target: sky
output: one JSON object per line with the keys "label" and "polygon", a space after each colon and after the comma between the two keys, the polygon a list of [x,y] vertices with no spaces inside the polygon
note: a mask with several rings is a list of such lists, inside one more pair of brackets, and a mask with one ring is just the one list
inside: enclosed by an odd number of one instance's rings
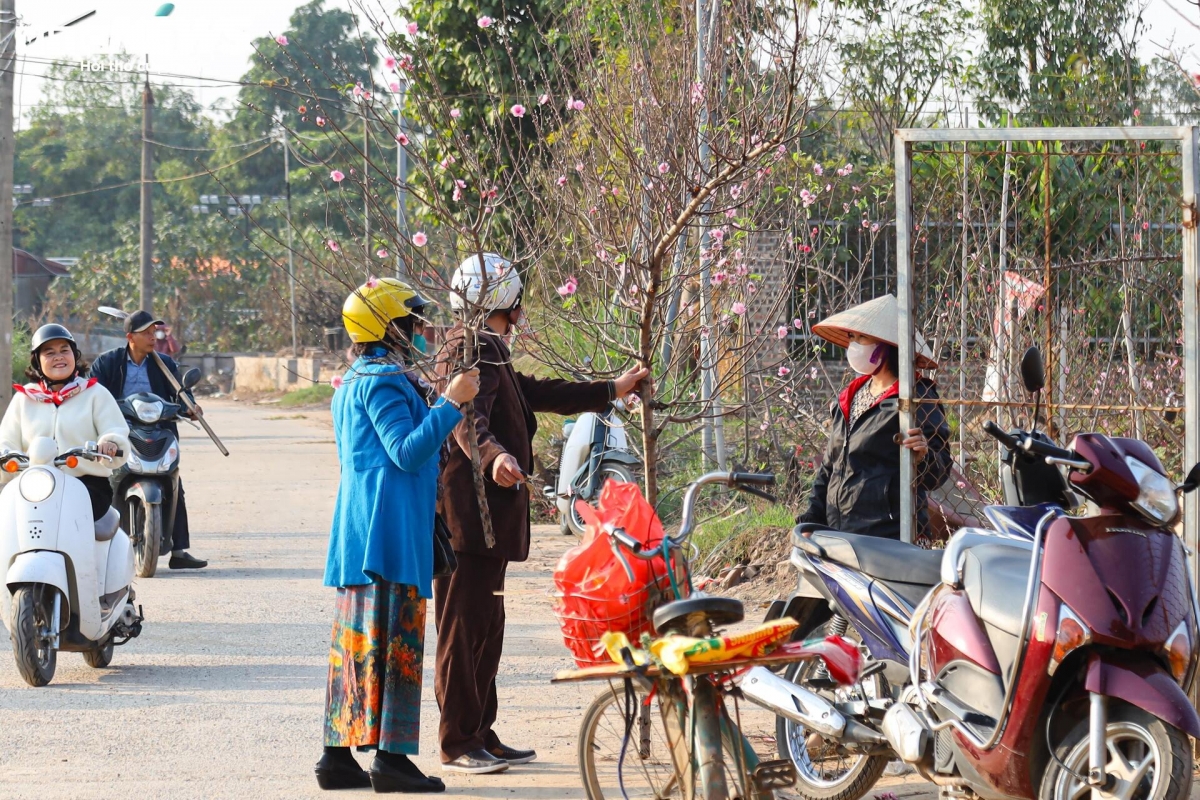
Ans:
{"label": "sky", "polygon": [[[18,56],[39,60],[59,59],[80,62],[90,56],[126,51],[139,61],[148,58],[151,75],[162,73],[235,81],[247,70],[252,51],[249,43],[256,37],[285,31],[290,14],[302,0],[177,0],[169,17],[155,17],[162,0],[16,0],[21,26],[18,30]],[[1188,0],[1148,0],[1145,17],[1149,29],[1142,41],[1143,59],[1160,54],[1165,47],[1189,51],[1182,63],[1192,71],[1200,71],[1200,10]],[[16,85],[18,112],[24,113],[39,100],[45,81],[39,77],[46,71],[46,65],[21,60]],[[174,78],[169,82],[188,85],[203,106],[231,107],[238,87]],[[96,15],[47,38],[41,35],[93,9]],[[326,7],[351,8],[355,0],[326,0]],[[397,6],[396,0],[386,0],[389,8]],[[380,0],[368,0],[378,9]]]}

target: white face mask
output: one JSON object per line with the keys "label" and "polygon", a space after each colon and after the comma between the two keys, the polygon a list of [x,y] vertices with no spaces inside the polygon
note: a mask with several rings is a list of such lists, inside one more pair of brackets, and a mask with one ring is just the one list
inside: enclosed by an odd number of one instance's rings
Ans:
{"label": "white face mask", "polygon": [[861,375],[873,375],[878,372],[883,365],[886,353],[887,344],[865,344],[858,342],[849,342],[846,349],[848,363],[855,372]]}

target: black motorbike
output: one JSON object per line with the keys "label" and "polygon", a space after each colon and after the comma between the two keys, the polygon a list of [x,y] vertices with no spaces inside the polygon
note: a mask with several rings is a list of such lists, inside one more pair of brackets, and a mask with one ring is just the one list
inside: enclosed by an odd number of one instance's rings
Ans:
{"label": "black motorbike", "polygon": [[[136,575],[144,579],[155,575],[160,553],[171,551],[179,490],[180,446],[171,423],[187,419],[183,405],[165,400],[154,393],[138,393],[119,400],[119,406],[130,427],[131,450],[127,463],[112,474],[114,504],[120,512],[123,530],[127,531],[133,545]],[[199,370],[191,369],[184,374],[181,383],[188,390],[200,381]]]}

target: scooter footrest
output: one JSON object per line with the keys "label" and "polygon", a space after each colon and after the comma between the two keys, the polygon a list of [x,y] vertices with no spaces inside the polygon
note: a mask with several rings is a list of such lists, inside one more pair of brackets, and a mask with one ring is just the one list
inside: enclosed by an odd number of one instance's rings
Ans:
{"label": "scooter footrest", "polygon": [[770,791],[776,789],[788,788],[795,785],[797,778],[794,766],[791,761],[786,759],[761,762],[753,771],[752,776],[755,785],[759,791]]}

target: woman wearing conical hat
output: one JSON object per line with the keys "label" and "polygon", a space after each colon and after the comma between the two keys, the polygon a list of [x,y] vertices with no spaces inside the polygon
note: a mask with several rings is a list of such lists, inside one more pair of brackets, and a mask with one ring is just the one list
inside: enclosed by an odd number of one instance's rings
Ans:
{"label": "woman wearing conical hat", "polygon": [[[894,295],[886,295],[831,316],[812,328],[815,334],[846,349],[847,361],[858,375],[841,393],[831,408],[831,432],[824,459],[816,477],[808,508],[797,521],[816,523],[838,531],[898,539],[900,535],[900,461],[903,447],[912,451],[916,462],[914,485],[916,491],[917,537],[929,537],[927,493],[944,483],[952,466],[948,446],[949,432],[933,382],[918,376],[914,389],[916,427],[900,433],[899,394],[898,306]],[[933,370],[937,365],[924,340],[917,334],[915,367]]]}

